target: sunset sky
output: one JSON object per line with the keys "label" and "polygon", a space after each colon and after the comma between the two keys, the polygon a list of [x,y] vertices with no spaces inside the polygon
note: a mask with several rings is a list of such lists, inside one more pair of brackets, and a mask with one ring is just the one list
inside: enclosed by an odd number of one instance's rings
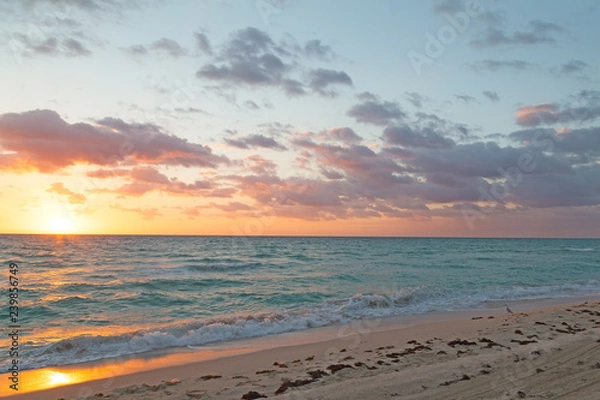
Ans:
{"label": "sunset sky", "polygon": [[441,1],[185,0],[1,0],[0,5],[2,95],[0,99],[0,233],[88,233],[278,235],[520,236],[600,237],[600,4],[596,1],[445,0]]}

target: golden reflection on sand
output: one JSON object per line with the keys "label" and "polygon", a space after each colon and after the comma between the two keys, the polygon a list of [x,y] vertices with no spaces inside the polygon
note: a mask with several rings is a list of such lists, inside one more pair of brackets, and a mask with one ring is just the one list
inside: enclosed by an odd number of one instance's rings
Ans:
{"label": "golden reflection on sand", "polygon": [[[164,354],[145,355],[144,358],[124,357],[83,364],[60,367],[55,367],[33,370],[19,371],[18,391],[11,390],[7,384],[0,386],[0,398],[6,396],[38,391],[57,387],[95,380],[106,379],[106,390],[114,389],[112,386],[114,377],[162,368],[168,366],[179,365],[245,353],[258,350],[252,347],[223,349],[216,347],[215,348],[197,349]],[[0,374],[0,381],[7,382],[10,378],[9,374]]]}

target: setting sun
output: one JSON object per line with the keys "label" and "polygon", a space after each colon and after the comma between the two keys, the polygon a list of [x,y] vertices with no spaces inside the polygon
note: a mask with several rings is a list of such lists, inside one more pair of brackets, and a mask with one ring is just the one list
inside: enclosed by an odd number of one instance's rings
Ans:
{"label": "setting sun", "polygon": [[73,226],[74,226],[73,222],[70,218],[62,216],[57,216],[50,219],[48,223],[48,228],[51,233],[71,233],[73,230]]}

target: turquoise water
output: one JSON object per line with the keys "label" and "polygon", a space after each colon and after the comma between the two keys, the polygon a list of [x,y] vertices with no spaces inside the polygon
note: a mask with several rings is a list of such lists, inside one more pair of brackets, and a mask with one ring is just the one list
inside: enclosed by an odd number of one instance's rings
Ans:
{"label": "turquoise water", "polygon": [[3,281],[8,288],[8,262],[19,263],[20,319],[22,327],[32,330],[20,339],[26,348],[21,354],[23,368],[70,364],[173,347],[194,346],[336,324],[357,319],[475,308],[492,301],[570,297],[600,293],[600,239],[472,239],[240,237],[122,236],[64,236],[2,235],[0,239],[0,258],[5,265]]}

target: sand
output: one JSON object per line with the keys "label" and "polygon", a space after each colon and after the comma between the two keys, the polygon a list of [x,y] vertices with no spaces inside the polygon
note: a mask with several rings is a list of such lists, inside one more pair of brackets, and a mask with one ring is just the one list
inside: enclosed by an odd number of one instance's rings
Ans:
{"label": "sand", "polygon": [[[523,310],[524,306],[510,305],[515,314],[506,313],[503,306],[495,309],[412,318],[364,321],[296,336],[292,335],[246,341],[228,353],[214,353],[213,358],[182,365],[170,365],[157,369],[11,396],[11,399],[121,399],[125,400],[152,399],[243,399],[266,398],[289,399],[471,399],[600,399],[600,301],[591,300],[574,304]],[[313,343],[305,339],[312,334]]]}

